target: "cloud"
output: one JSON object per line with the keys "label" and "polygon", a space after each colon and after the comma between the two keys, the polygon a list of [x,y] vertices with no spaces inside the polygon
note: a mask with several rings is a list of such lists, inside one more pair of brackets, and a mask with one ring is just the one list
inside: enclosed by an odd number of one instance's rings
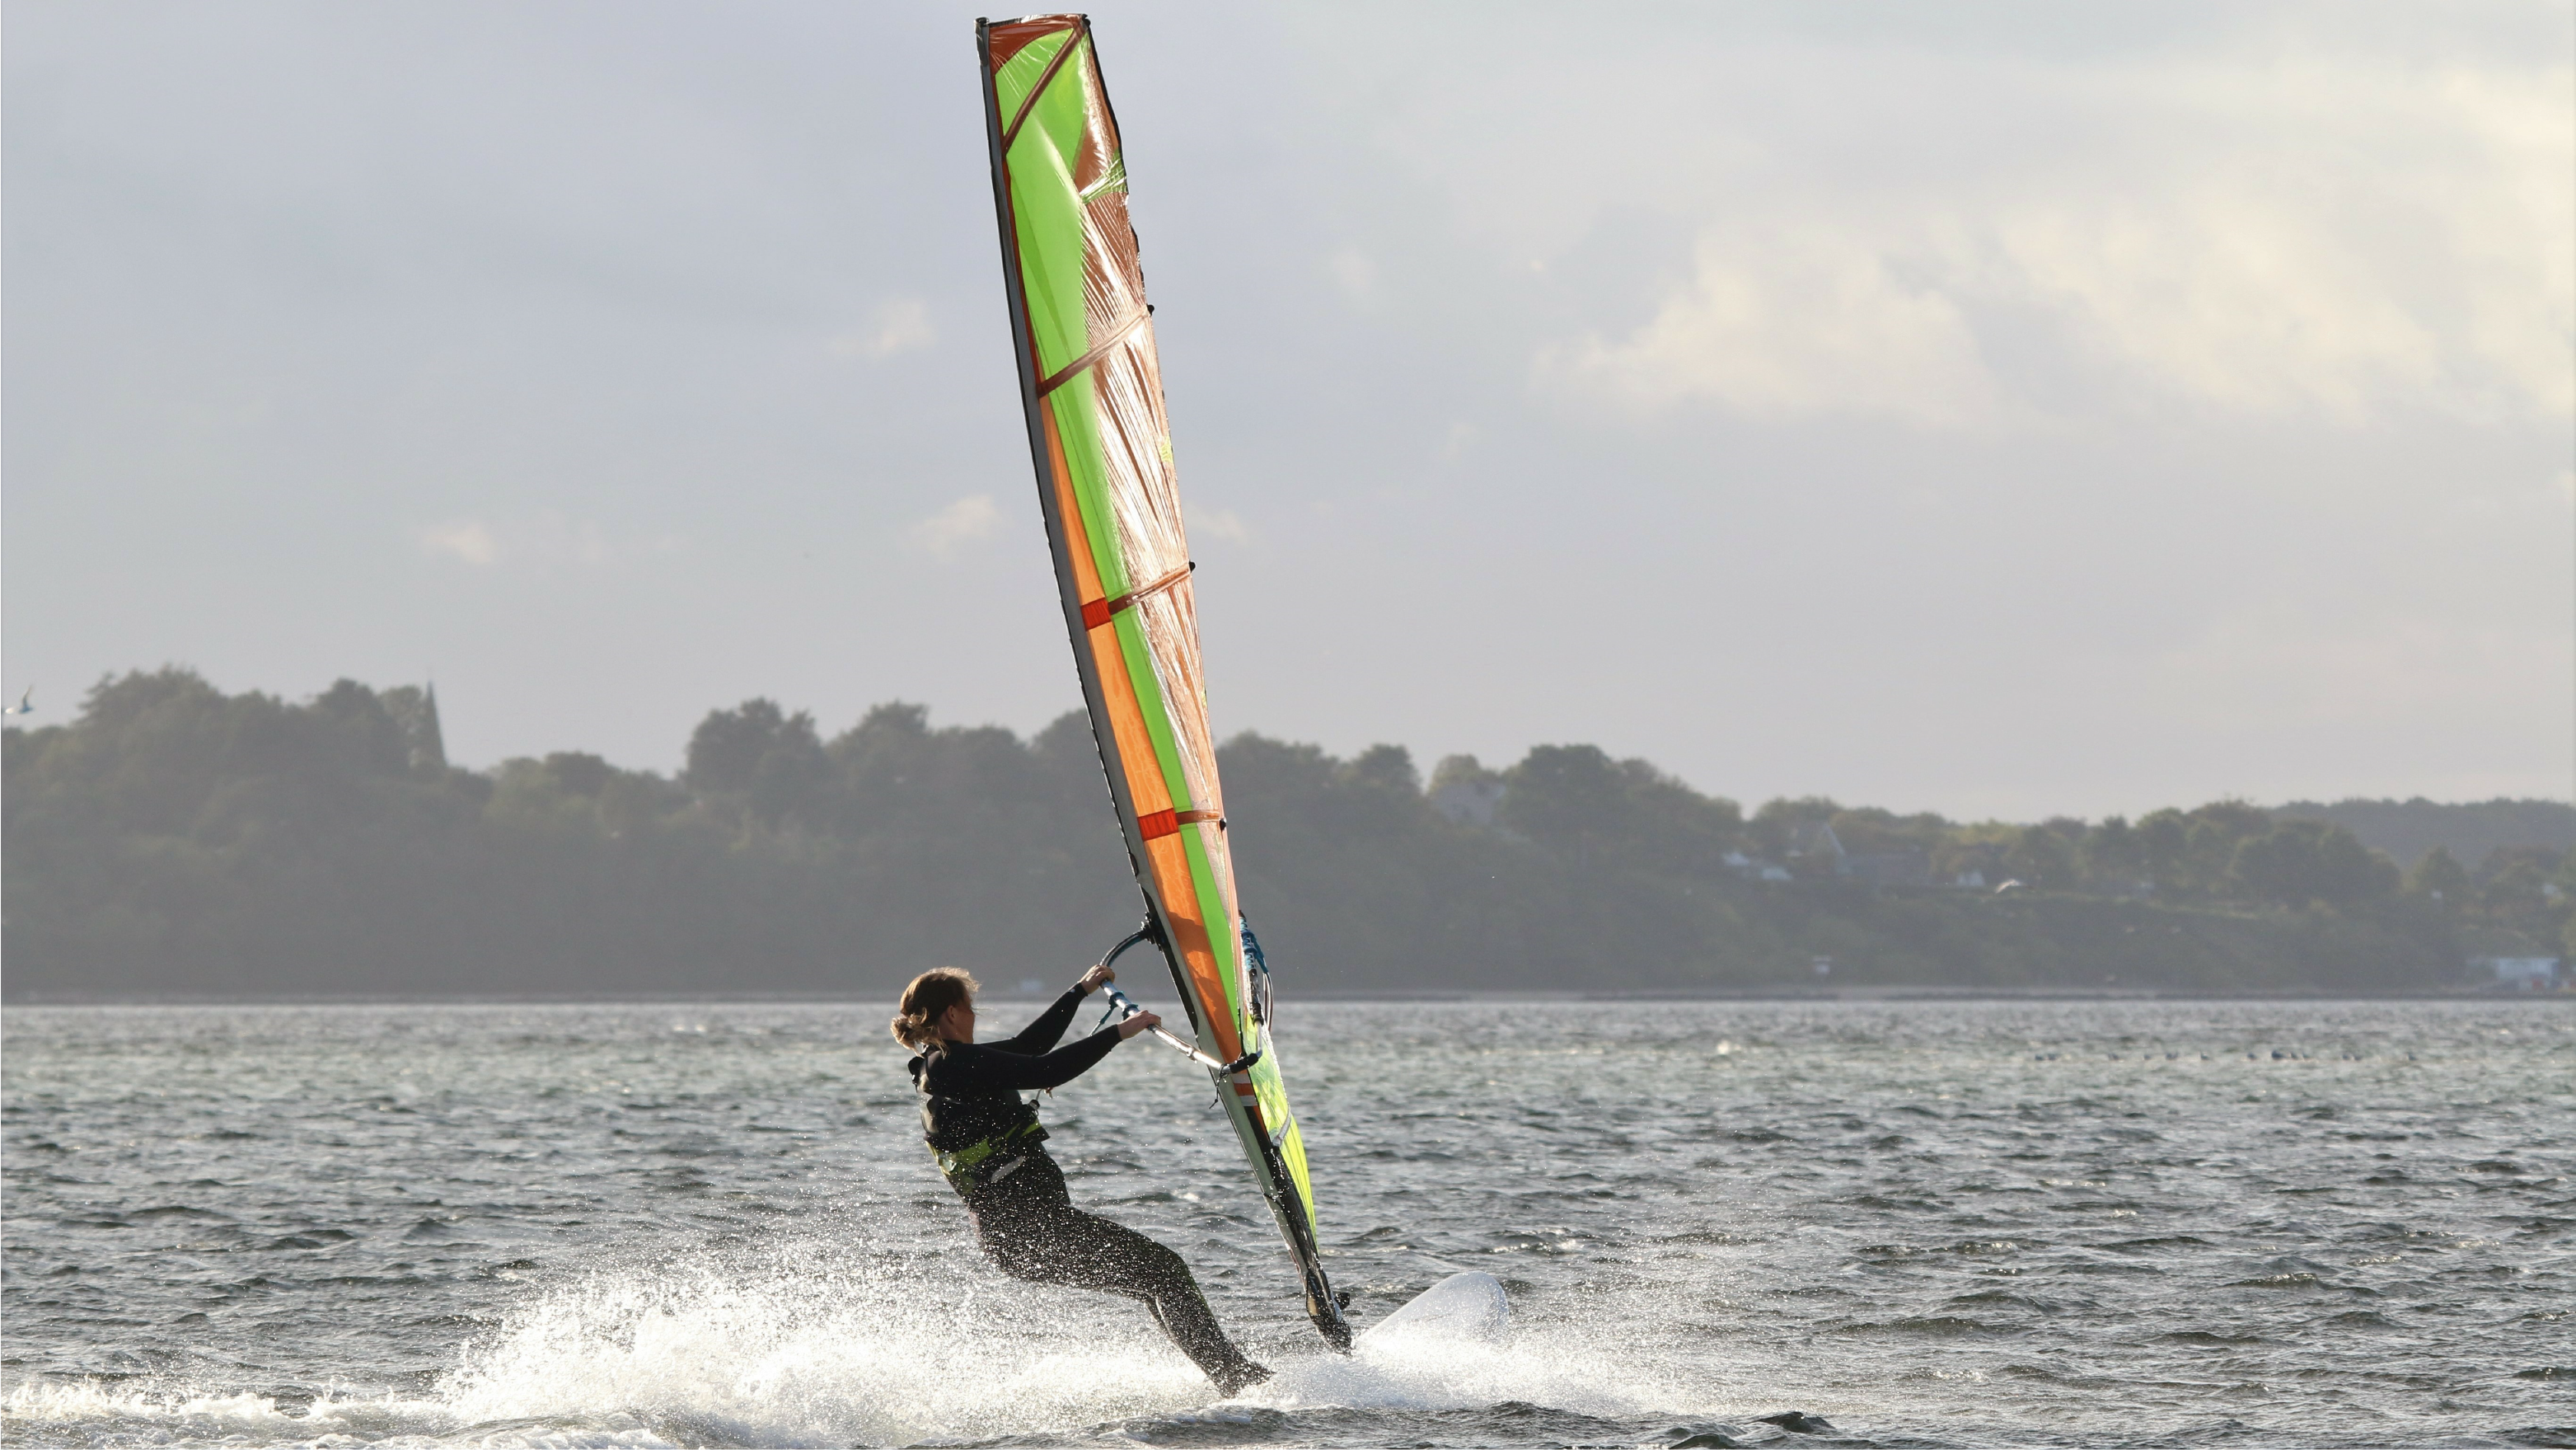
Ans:
{"label": "cloud", "polygon": [[1668,295],[1652,320],[1625,338],[1608,341],[1597,335],[1540,354],[1539,369],[1645,410],[1704,400],[1752,418],[1785,419],[1837,413],[1880,414],[1938,426],[1980,422],[1997,412],[1996,391],[1961,303],[1935,286],[1906,276],[1891,256],[1848,232],[1811,227],[1707,233],[1696,250],[1694,276]]}
{"label": "cloud", "polygon": [[2211,65],[2136,77],[2135,88],[2183,132],[2232,131],[2239,139],[2224,148],[2189,149],[2146,175],[2064,178],[1998,206],[1983,223],[2004,264],[2003,296],[2051,311],[2090,352],[2166,389],[2238,414],[2312,413],[2354,422],[2397,406],[2472,420],[2576,414],[2576,131],[2564,97],[2576,84],[2568,70],[2425,73],[2398,67],[2305,65]]}
{"label": "cloud", "polygon": [[425,553],[450,557],[472,567],[485,568],[497,564],[502,556],[501,545],[491,529],[482,522],[468,519],[429,526],[419,531],[418,540]]}
{"label": "cloud", "polygon": [[[1482,62],[1428,67],[1384,137],[1487,266],[1455,271],[1482,289],[1543,275],[1557,322],[1525,342],[1535,382],[1637,412],[1703,407],[1757,419],[1866,415],[1940,428],[2170,416],[2176,405],[2225,417],[2376,425],[2396,413],[2471,423],[2565,419],[2576,414],[2576,84],[2562,46],[2476,44],[2449,27],[2313,29],[2297,14],[2248,6],[2240,21],[2177,29],[2154,43],[2112,43],[2122,20],[2073,10],[2026,47],[1968,24],[1886,27],[1859,40],[1821,24],[1784,36],[1756,18],[1677,33],[1654,54],[1588,42],[1588,31],[1548,49],[1544,22],[1506,8],[1493,46],[1528,56],[1501,75]],[[1664,227],[1675,235],[1670,256],[1640,252]],[[1547,206],[1529,206],[1530,177],[1545,177]]]}
{"label": "cloud", "polygon": [[1002,514],[989,495],[977,494],[960,499],[913,526],[908,535],[916,546],[943,560],[951,558],[964,546],[990,537],[1001,524]]}
{"label": "cloud", "polygon": [[863,356],[880,360],[935,345],[938,336],[926,302],[917,298],[903,298],[886,303],[878,309],[871,328],[835,338],[830,349],[839,356]]}
{"label": "cloud", "polygon": [[570,519],[559,513],[547,512],[498,526],[476,519],[463,519],[421,529],[417,536],[425,554],[448,557],[475,568],[492,568],[506,560],[540,566],[568,564],[596,568],[678,552],[684,543],[677,535],[619,535],[592,521]]}
{"label": "cloud", "polygon": [[1245,520],[1232,510],[1210,507],[1198,507],[1190,510],[1187,520],[1189,530],[1198,535],[1240,544],[1250,542],[1251,531]]}

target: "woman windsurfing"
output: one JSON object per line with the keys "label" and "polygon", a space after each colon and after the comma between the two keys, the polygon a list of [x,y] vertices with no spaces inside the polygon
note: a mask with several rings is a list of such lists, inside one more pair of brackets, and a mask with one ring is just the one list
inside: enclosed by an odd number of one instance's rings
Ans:
{"label": "woman windsurfing", "polygon": [[1005,1273],[1020,1279],[1117,1293],[1143,1301],[1158,1324],[1227,1397],[1269,1378],[1269,1371],[1245,1357],[1220,1329],[1187,1265],[1175,1252],[1129,1228],[1072,1207],[1063,1172],[1042,1145],[1048,1135],[1022,1091],[1059,1087],[1092,1067],[1120,1042],[1160,1023],[1153,1013],[1136,1014],[1068,1045],[1056,1047],[1085,996],[1115,976],[1103,963],[1093,967],[1020,1033],[1002,1042],[975,1043],[974,978],[952,967],[926,972],[907,985],[891,1027],[897,1040],[919,1052],[908,1065],[921,1099],[925,1138],[948,1182],[963,1199],[980,1246]]}

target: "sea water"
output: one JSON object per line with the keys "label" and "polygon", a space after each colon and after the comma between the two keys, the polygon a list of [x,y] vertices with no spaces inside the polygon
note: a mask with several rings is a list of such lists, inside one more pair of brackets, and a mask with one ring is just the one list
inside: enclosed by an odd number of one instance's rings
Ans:
{"label": "sea water", "polygon": [[[1284,1003],[1279,1035],[1312,1160],[1329,1266],[1363,1326],[1453,1271],[1488,1270],[1508,1285],[1516,1319],[1506,1339],[1332,1356],[1301,1316],[1285,1261],[1202,1071],[1144,1039],[1043,1103],[1077,1200],[1174,1246],[1194,1265],[1221,1318],[1277,1378],[1224,1403],[1127,1300],[1008,1281],[981,1259],[928,1157],[882,1005],[735,1005],[14,1008],[5,1017],[5,1436],[12,1445],[1653,1445],[2519,1445],[2575,1443],[2576,1296],[2576,1014],[2566,1003]],[[1835,1427],[1796,1435],[1760,1418],[1794,1409]]]}

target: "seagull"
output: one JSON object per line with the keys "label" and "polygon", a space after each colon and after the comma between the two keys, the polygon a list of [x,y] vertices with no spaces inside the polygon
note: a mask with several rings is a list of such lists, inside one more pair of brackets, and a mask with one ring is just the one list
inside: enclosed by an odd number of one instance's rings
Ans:
{"label": "seagull", "polygon": [[29,687],[24,694],[20,703],[0,711],[0,715],[19,716],[35,713],[32,703],[32,687]]}

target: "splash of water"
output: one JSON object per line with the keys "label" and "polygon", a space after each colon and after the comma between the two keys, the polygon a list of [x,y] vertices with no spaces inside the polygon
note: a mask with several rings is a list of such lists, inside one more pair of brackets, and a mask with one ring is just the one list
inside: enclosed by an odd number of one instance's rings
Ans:
{"label": "splash of water", "polygon": [[535,1295],[461,1352],[425,1398],[321,1397],[300,1408],[248,1393],[213,1397],[182,1387],[22,1384],[6,1400],[6,1419],[94,1444],[149,1442],[443,1443],[501,1447],[791,1446],[1078,1436],[1191,1420],[1288,1419],[1319,1411],[1459,1411],[1529,1401],[1608,1418],[1649,1412],[1656,1394],[1557,1332],[1490,1342],[1419,1336],[1384,1338],[1345,1358],[1298,1340],[1271,1353],[1276,1378],[1229,1403],[1129,1305],[1115,1298],[1020,1285],[986,1272],[860,1262],[808,1245],[743,1260],[607,1268]]}
{"label": "splash of water", "polygon": [[1177,1409],[1210,1398],[1206,1383],[1180,1355],[1052,1295],[884,1267],[835,1264],[823,1251],[751,1267],[713,1263],[601,1274],[543,1295],[509,1317],[499,1332],[472,1346],[438,1386],[438,1397],[457,1417],[480,1424],[540,1419],[597,1423],[603,1415],[624,1415],[687,1440],[747,1445],[909,1442],[925,1438],[991,1438]]}
{"label": "splash of water", "polygon": [[[1209,1412],[1216,1391],[1132,1307],[1114,1298],[1011,1284],[984,1271],[953,1276],[888,1268],[794,1268],[779,1263],[755,1274],[709,1265],[641,1275],[606,1275],[541,1296],[473,1350],[439,1386],[439,1400],[461,1420],[482,1424],[540,1419],[600,1423],[602,1415],[626,1415],[680,1437],[738,1444],[886,1443],[1041,1434]],[[1567,1342],[1561,1331],[1537,1340],[1451,1341],[1436,1336],[1396,1338],[1346,1358],[1303,1345],[1272,1358],[1275,1377],[1224,1408],[1295,1413],[1316,1409],[1459,1410],[1529,1400],[1606,1417],[1650,1412],[1656,1388]]]}

